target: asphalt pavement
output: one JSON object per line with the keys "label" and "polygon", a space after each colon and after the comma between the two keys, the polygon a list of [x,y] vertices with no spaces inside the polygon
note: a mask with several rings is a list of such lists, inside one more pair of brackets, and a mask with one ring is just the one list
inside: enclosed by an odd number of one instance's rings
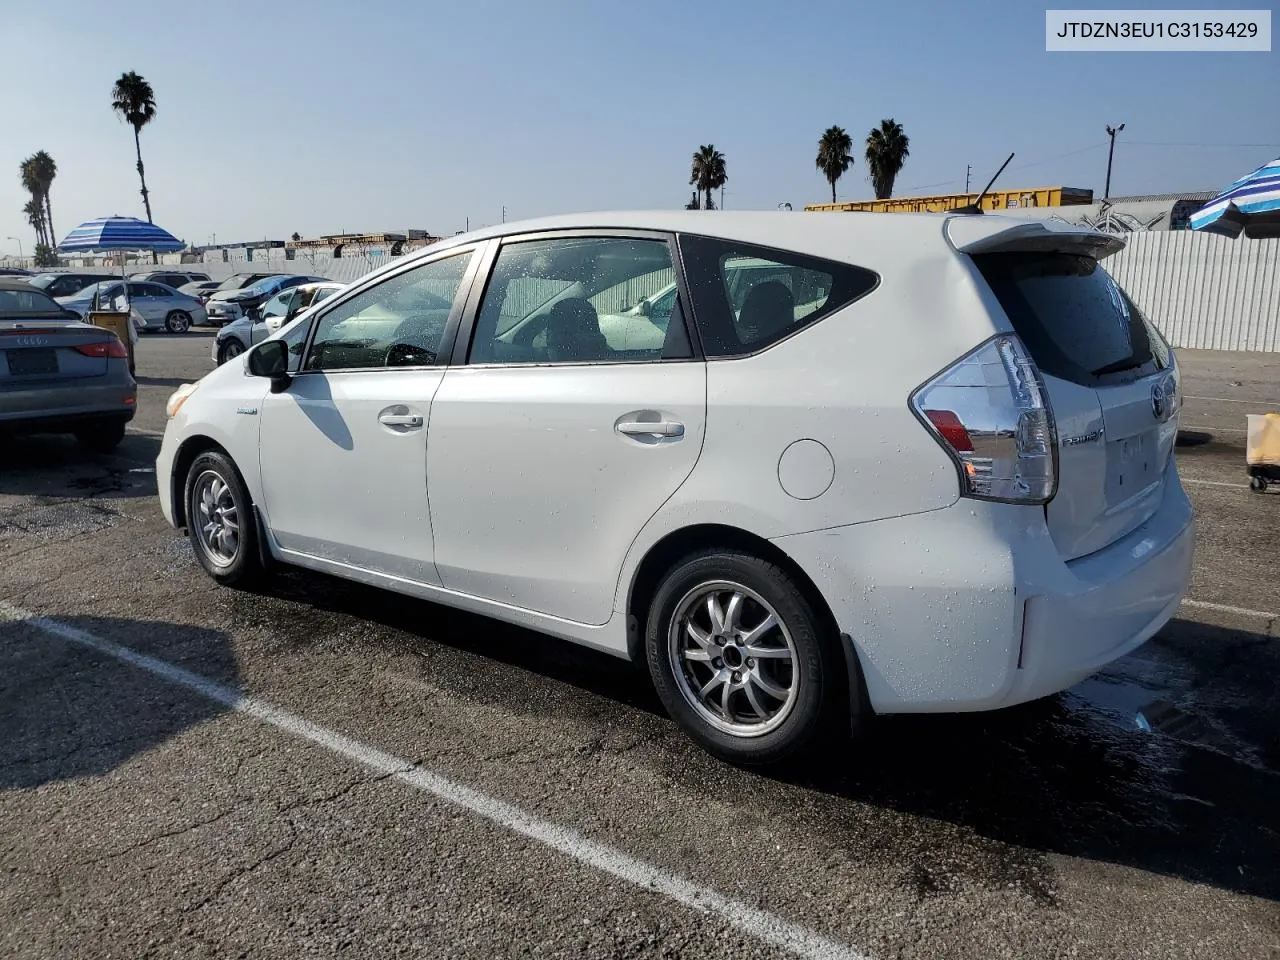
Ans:
{"label": "asphalt pavement", "polygon": [[168,393],[210,369],[208,331],[142,338],[139,347],[140,414],[114,455],[88,456],[66,438],[30,438],[0,449],[0,957],[1050,957],[1260,957],[1280,954],[1280,593],[1276,588],[1280,492],[1250,493],[1244,470],[1244,413],[1280,408],[1280,355],[1182,352],[1185,401],[1179,463],[1198,514],[1198,552],[1189,601],[1156,639],[1063,696],[978,716],[879,717],[856,743],[830,742],[821,755],[769,773],[731,768],[695,748],[663,713],[643,671],[597,653],[470,615],[309,573],[283,573],[258,593],[219,589],[200,572],[184,539],[159,516],[153,468]]}

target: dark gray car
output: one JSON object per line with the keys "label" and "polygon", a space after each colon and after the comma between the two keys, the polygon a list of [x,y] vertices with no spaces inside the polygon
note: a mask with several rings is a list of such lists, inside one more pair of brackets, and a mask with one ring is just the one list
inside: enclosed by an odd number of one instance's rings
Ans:
{"label": "dark gray car", "polygon": [[126,424],[134,417],[138,389],[129,371],[127,350],[112,331],[84,323],[41,291],[18,279],[0,278],[0,434],[73,433],[85,447],[102,453],[115,447],[124,437]]}

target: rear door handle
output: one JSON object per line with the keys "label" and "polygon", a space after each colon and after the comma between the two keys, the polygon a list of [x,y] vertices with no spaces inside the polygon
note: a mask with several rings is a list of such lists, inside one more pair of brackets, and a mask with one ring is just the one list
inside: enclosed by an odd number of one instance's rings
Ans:
{"label": "rear door handle", "polygon": [[423,426],[423,417],[415,414],[399,414],[383,413],[378,418],[380,423],[389,426],[398,426],[415,428]]}
{"label": "rear door handle", "polygon": [[616,424],[616,430],[621,434],[632,436],[653,436],[671,438],[678,438],[683,436],[685,432],[685,427],[683,423],[670,421],[644,422],[632,421],[623,421]]}

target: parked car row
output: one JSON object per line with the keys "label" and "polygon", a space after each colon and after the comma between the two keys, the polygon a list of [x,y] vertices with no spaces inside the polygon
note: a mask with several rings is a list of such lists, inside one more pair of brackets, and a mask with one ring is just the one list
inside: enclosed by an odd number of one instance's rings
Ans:
{"label": "parked car row", "polygon": [[[326,279],[318,276],[298,275],[243,275],[255,279],[237,286],[221,286],[211,294],[206,303],[210,321],[216,325],[226,324],[247,316],[255,321],[259,319],[259,308],[281,291],[293,288],[306,283],[321,282]],[[240,277],[231,277],[227,284]]]}
{"label": "parked car row", "polygon": [[[245,317],[255,322],[260,319],[259,308],[282,291],[308,283],[323,282],[325,278],[307,275],[258,273],[239,273],[221,281],[211,280],[206,273],[182,270],[158,270],[131,275],[128,279],[128,294],[147,323],[146,329],[180,333],[195,325],[223,325]],[[94,302],[122,304],[123,282],[97,273],[67,271],[36,274],[22,278],[82,317],[92,308]]]}

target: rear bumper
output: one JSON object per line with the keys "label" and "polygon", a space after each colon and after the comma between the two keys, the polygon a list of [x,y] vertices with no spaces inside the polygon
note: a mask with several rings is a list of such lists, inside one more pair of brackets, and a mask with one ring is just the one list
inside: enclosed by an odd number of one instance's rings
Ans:
{"label": "rear bumper", "polygon": [[100,419],[132,420],[136,409],[136,386],[131,379],[126,381],[22,390],[6,390],[0,393],[0,430],[12,433],[65,432]]}
{"label": "rear bumper", "polygon": [[937,511],[782,538],[773,541],[813,577],[844,632],[854,639],[872,707],[878,712],[944,712],[994,709],[1064,690],[1146,641],[1174,615],[1190,579],[1194,533],[1192,509],[1171,467],[1160,509],[1141,527],[1092,555],[1064,563],[1047,530],[1042,509],[965,500]]}

